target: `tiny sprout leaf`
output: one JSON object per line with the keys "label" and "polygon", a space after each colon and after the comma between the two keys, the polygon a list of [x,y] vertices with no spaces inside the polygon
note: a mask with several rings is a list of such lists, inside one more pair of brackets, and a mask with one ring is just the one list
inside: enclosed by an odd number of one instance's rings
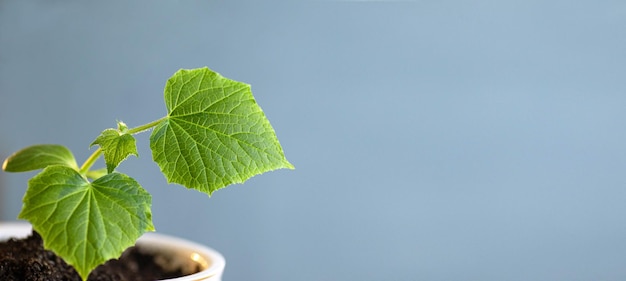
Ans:
{"label": "tiny sprout leaf", "polygon": [[23,172],[41,169],[53,165],[63,165],[74,169],[78,169],[76,161],[70,150],[63,146],[50,144],[43,144],[41,145],[35,145],[27,147],[15,153],[7,158],[4,162],[2,167],[4,171],[11,172]]}
{"label": "tiny sprout leaf", "polygon": [[43,239],[45,248],[53,251],[76,269],[84,281],[90,272],[97,266],[112,258],[118,258],[126,248],[132,246],[143,233],[154,230],[151,217],[151,196],[133,179],[125,175],[117,173],[110,173],[90,183],[76,170],[63,166],[50,166],[30,180],[28,189],[23,200],[24,205],[19,218],[28,220]]}
{"label": "tiny sprout leaf", "polygon": [[241,183],[255,175],[276,169],[293,167],[286,159],[273,129],[263,112],[254,99],[249,85],[228,79],[206,67],[192,70],[179,70],[167,81],[164,92],[168,115],[152,132],[150,143],[154,161],[158,164],[169,182],[177,183],[209,194],[232,183]]}
{"label": "tiny sprout leaf", "polygon": [[131,135],[126,133],[126,128],[124,124],[120,122],[118,125],[119,130],[113,129],[106,129],[97,137],[91,145],[99,145],[104,153],[104,157],[107,168],[107,172],[109,173],[113,172],[116,167],[130,155],[138,156],[136,144],[136,139]]}
{"label": "tiny sprout leaf", "polygon": [[128,127],[124,122],[120,121],[118,121],[118,130],[123,133],[126,133],[128,131]]}

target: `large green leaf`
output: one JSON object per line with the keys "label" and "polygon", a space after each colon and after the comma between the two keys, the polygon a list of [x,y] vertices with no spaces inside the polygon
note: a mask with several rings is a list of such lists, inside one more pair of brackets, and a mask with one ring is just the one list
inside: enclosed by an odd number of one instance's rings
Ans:
{"label": "large green leaf", "polygon": [[294,168],[286,159],[273,129],[263,112],[254,99],[249,85],[225,78],[207,68],[187,70],[179,70],[167,81],[164,92],[168,116],[152,132],[150,143],[154,160],[160,167],[169,182],[177,183],[210,194],[216,190],[233,183],[241,183],[255,175],[281,168]]}
{"label": "large green leaf", "polygon": [[62,165],[77,169],[77,165],[74,157],[70,150],[63,146],[51,144],[44,144],[40,145],[35,145],[27,147],[15,153],[6,159],[3,164],[3,170],[10,172],[22,172],[42,169],[50,165]]}
{"label": "large green leaf", "polygon": [[151,196],[133,179],[125,175],[117,173],[108,174],[90,183],[75,170],[64,166],[50,166],[30,180],[28,189],[23,200],[25,204],[18,218],[29,220],[36,231],[41,234],[46,248],[51,250],[63,258],[66,262],[74,267],[84,280],[95,267],[112,258],[118,258],[125,249],[133,245],[144,232],[154,230],[151,217]]}
{"label": "large green leaf", "polygon": [[118,129],[106,129],[95,139],[91,145],[99,145],[104,153],[104,157],[107,168],[107,172],[110,173],[124,160],[129,156],[132,155],[138,156],[135,137],[127,133],[127,129],[125,124],[121,122],[118,122]]}

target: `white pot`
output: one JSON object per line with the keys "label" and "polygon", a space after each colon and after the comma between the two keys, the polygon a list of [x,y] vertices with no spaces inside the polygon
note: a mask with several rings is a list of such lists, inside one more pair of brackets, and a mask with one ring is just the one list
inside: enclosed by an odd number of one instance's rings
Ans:
{"label": "white pot", "polygon": [[[193,242],[178,238],[161,234],[153,233],[145,233],[136,243],[144,249],[148,249],[148,251],[163,252],[167,253],[168,258],[167,263],[171,265],[188,265],[189,268],[197,268],[198,265],[203,270],[197,273],[177,278],[167,279],[161,281],[220,281],[225,267],[225,259],[219,252],[207,247]],[[0,223],[0,241],[6,240],[10,238],[23,238],[29,236],[32,229],[29,224],[16,222],[17,223]]]}

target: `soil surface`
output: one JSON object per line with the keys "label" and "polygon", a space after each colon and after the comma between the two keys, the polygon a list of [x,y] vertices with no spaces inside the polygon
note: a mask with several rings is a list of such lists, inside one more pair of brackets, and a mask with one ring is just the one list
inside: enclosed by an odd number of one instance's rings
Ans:
{"label": "soil surface", "polygon": [[[42,238],[35,231],[26,239],[12,239],[0,243],[0,281],[82,281],[75,270],[52,252],[44,249]],[[125,251],[120,259],[109,261],[95,269],[88,277],[88,281],[149,281],[179,277],[183,274],[180,269],[175,272],[168,272],[157,264],[155,255],[142,253],[138,247],[131,247]]]}

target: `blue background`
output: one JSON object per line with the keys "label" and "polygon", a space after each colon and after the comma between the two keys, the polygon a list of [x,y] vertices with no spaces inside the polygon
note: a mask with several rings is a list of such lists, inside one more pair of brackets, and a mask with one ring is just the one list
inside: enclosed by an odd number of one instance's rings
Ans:
{"label": "blue background", "polygon": [[[217,192],[211,197],[173,185],[168,186],[150,156],[146,134],[138,136],[140,159],[130,158],[119,169],[134,176],[153,196],[154,221],[158,231],[199,241],[220,250],[228,259],[224,281],[280,280],[626,280],[626,130],[626,1],[607,1],[215,1],[4,1],[0,1],[0,156],[4,158],[24,146],[37,143],[61,143],[71,148],[81,163],[89,154],[88,146],[103,128],[114,127],[118,118],[133,127],[165,116],[162,93],[165,80],[179,68],[211,67],[225,76],[252,84],[255,96],[276,130],[289,160],[298,168],[273,172]],[[15,220],[29,175],[0,173],[1,220]]]}

